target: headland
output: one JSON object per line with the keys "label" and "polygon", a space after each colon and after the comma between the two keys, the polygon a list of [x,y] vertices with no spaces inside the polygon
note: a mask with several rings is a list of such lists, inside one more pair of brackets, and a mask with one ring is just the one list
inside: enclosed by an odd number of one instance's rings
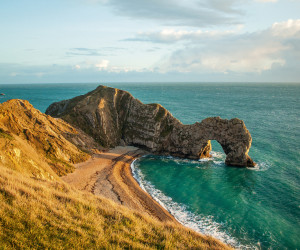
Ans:
{"label": "headland", "polygon": [[225,163],[228,165],[242,167],[254,167],[255,164],[248,154],[252,142],[252,138],[243,121],[237,118],[229,120],[218,117],[211,117],[191,125],[184,125],[167,110],[159,104],[144,104],[129,93],[125,91],[100,85],[98,88],[84,95],[76,97],[72,99],[51,104],[46,111],[46,114],[61,118],[74,126],[79,128],[91,136],[104,147],[114,147],[120,145],[130,145],[145,149],[153,153],[163,155],[170,155],[185,158],[196,159],[208,157],[211,150],[211,144],[210,140],[215,140],[219,142],[223,149],[226,155]]}
{"label": "headland", "polygon": [[[144,104],[134,98],[127,92],[121,90],[100,86],[95,90],[83,96],[53,104],[47,109],[46,115],[35,109],[28,101],[20,100],[10,100],[0,105],[0,165],[11,170],[8,174],[17,172],[26,178],[31,178],[30,184],[38,190],[33,183],[42,181],[46,183],[66,183],[79,194],[98,196],[106,204],[104,199],[109,199],[114,204],[121,205],[130,211],[139,218],[150,218],[161,223],[172,231],[181,230],[182,235],[189,233],[202,244],[203,248],[223,249],[228,247],[214,239],[192,232],[180,225],[171,214],[150,197],[139,185],[132,175],[130,165],[134,159],[148,152],[194,159],[208,157],[211,149],[210,140],[215,138],[221,144],[227,156],[226,161],[229,165],[248,167],[255,166],[248,154],[251,143],[251,137],[243,122],[239,119],[225,120],[218,117],[206,119],[202,122],[191,125],[184,125],[159,104]],[[176,236],[187,246],[194,247],[199,244],[184,237]],[[59,202],[66,204],[71,202],[73,198],[59,198]],[[3,191],[6,197],[10,197],[10,191]],[[7,190],[6,182],[2,182],[3,189]],[[23,202],[30,202],[30,194],[27,198]],[[9,205],[12,199],[7,199]],[[123,217],[122,211],[118,216]]]}

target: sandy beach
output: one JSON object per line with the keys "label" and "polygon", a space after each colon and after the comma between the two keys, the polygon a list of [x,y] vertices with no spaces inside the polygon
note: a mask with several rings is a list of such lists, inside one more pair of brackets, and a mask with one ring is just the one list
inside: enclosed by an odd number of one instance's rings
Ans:
{"label": "sandy beach", "polygon": [[149,194],[142,190],[137,181],[133,178],[130,166],[133,160],[145,154],[146,152],[135,147],[128,146],[124,147],[119,146],[106,152],[93,155],[88,161],[81,163],[75,165],[76,169],[73,173],[67,175],[61,178],[66,182],[78,189],[87,191],[92,193],[95,195],[103,196],[123,205],[143,213],[146,213],[162,221],[169,221],[178,223],[172,215],[155,201]]}

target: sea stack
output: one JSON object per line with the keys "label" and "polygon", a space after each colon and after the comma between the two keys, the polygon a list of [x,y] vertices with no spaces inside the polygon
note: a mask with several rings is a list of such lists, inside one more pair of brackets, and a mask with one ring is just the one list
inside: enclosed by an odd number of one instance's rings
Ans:
{"label": "sea stack", "polygon": [[223,149],[226,155],[225,163],[228,165],[242,167],[253,167],[255,164],[248,154],[251,145],[252,139],[250,134],[242,120],[235,118],[230,120],[222,119],[219,117],[211,117],[191,125],[184,125],[177,119],[173,117],[171,113],[159,104],[144,104],[129,93],[125,91],[104,86],[99,86],[93,91],[81,96],[51,104],[46,111],[46,114],[61,118],[72,125],[81,129],[85,132],[90,135],[104,147],[114,147],[121,144],[132,145],[146,149],[156,154],[169,155],[185,158],[194,159],[209,157],[211,146],[210,140],[215,140],[219,142]]}

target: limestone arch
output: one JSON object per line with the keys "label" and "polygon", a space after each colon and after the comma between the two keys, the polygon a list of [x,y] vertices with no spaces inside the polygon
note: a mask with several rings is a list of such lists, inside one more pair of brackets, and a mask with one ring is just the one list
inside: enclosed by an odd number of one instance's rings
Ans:
{"label": "limestone arch", "polygon": [[[196,124],[203,140],[208,142],[212,140],[217,141],[221,146],[223,150],[226,155],[225,164],[227,165],[244,167],[247,166],[252,167],[256,164],[253,161],[248,155],[249,150],[251,146],[252,138],[243,121],[239,119],[235,118],[230,120],[222,119],[219,117],[212,117],[204,120],[200,123]],[[210,145],[206,147],[211,149],[211,142]]]}

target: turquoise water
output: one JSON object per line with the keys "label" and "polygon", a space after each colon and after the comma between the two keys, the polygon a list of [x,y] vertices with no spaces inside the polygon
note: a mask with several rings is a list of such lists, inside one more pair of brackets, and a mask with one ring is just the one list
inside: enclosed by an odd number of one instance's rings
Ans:
{"label": "turquoise water", "polygon": [[[238,247],[242,248],[275,249],[300,249],[300,108],[300,84],[230,84],[226,83],[192,84],[126,84],[116,83],[108,85],[130,91],[137,98],[146,103],[157,102],[169,109],[174,116],[186,124],[193,123],[210,116],[219,116],[229,119],[235,117],[243,119],[252,136],[253,140],[249,155],[259,164],[256,169],[242,169],[224,166],[224,160],[225,156],[217,142],[213,142],[213,157],[206,161],[194,161],[155,156],[144,157],[135,162],[133,167],[136,177],[147,191],[158,200],[180,221],[196,230],[210,234]],[[0,85],[0,91],[6,94],[0,101],[13,98],[27,99],[37,108],[44,112],[48,105],[55,101],[73,97],[94,89],[98,84],[51,84],[47,85]]]}

